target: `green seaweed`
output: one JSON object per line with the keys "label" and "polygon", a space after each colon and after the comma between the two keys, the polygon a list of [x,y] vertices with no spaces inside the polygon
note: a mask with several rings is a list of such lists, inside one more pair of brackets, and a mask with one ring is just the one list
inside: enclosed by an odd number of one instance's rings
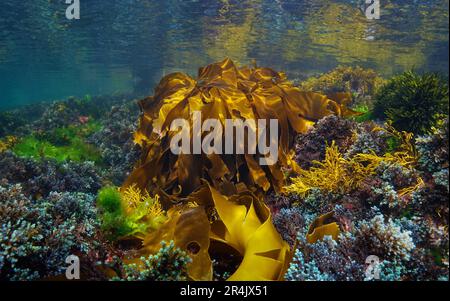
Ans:
{"label": "green seaweed", "polygon": [[70,161],[80,162],[87,161],[91,161],[100,164],[102,160],[99,151],[93,146],[84,142],[84,141],[78,138],[73,138],[68,146],[57,146],[48,141],[40,139],[34,135],[30,135],[20,140],[20,142],[13,147],[12,151],[19,156],[39,160],[44,158],[53,159],[59,162]]}
{"label": "green seaweed", "polygon": [[44,133],[34,133],[21,139],[12,149],[15,154],[21,157],[30,158],[38,160],[45,158],[53,159],[59,162],[70,161],[80,162],[87,161],[92,161],[98,164],[102,164],[102,158],[98,149],[94,146],[85,142],[85,138],[102,128],[100,124],[93,121],[80,126],[71,126],[54,129],[53,131]]}
{"label": "green seaweed", "polygon": [[133,231],[128,224],[126,215],[124,209],[122,205],[122,197],[117,187],[112,186],[108,186],[103,188],[99,191],[97,201],[97,205],[101,210],[102,229],[107,235],[109,239],[114,240],[120,237],[125,236]]}
{"label": "green seaweed", "polygon": [[386,138],[386,145],[387,143],[386,153],[392,153],[396,150],[398,149],[401,144],[401,140],[396,137],[390,136]]}
{"label": "green seaweed", "polygon": [[413,71],[408,71],[400,75],[394,77],[385,85],[378,92],[375,97],[374,112],[374,116],[383,120],[388,120],[392,121],[392,125],[398,130],[411,132],[415,134],[424,134],[431,133],[434,128],[444,116],[448,116],[448,86],[447,81],[437,74],[431,73],[419,74]]}
{"label": "green seaweed", "polygon": [[155,230],[166,221],[166,217],[165,213],[162,209],[157,196],[152,197],[147,193],[140,190],[133,186],[121,191],[116,187],[112,186],[108,186],[101,189],[98,194],[97,204],[101,211],[102,229],[107,235],[109,239],[114,240],[131,235],[145,234],[149,230]]}
{"label": "green seaweed", "polygon": [[361,105],[351,109],[355,111],[363,114],[353,117],[354,120],[358,122],[364,122],[369,121],[374,119],[373,112],[369,108],[367,105]]}
{"label": "green seaweed", "polygon": [[99,191],[98,196],[97,205],[103,209],[107,212],[117,212],[121,211],[122,207],[121,202],[121,195],[117,188],[113,186],[108,186],[103,188]]}

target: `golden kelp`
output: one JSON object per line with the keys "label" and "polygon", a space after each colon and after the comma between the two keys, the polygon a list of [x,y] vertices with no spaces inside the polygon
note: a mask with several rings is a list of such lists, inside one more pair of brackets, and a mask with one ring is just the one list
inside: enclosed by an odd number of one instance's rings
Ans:
{"label": "golden kelp", "polygon": [[[140,251],[141,255],[153,254],[159,247],[161,240],[174,240],[176,246],[188,252],[193,260],[188,266],[188,272],[191,279],[196,280],[212,280],[212,265],[209,253],[210,241],[220,242],[215,247],[226,246],[230,247],[242,256],[242,260],[235,272],[230,276],[229,280],[281,280],[286,270],[291,257],[289,245],[283,241],[271,222],[270,211],[261,200],[249,191],[243,191],[229,197],[225,196],[207,184],[188,198],[191,203],[198,201],[202,205],[194,206],[174,206],[169,211],[169,220],[155,232],[150,232],[143,241],[144,246]],[[206,213],[208,207],[214,208],[217,217],[212,221],[208,220]]]}
{"label": "golden kelp", "polygon": [[[179,196],[186,196],[200,187],[202,179],[206,180],[214,187],[223,193],[229,183],[240,183],[253,190],[258,189],[265,191],[272,187],[278,191],[285,185],[282,168],[287,166],[288,156],[295,133],[304,132],[318,119],[331,114],[345,116],[356,114],[345,106],[352,99],[348,93],[339,93],[327,96],[311,92],[303,92],[286,79],[285,75],[268,68],[250,67],[238,68],[229,58],[223,61],[200,68],[198,78],[194,79],[184,73],[173,73],[163,78],[156,89],[155,94],[140,101],[140,105],[142,112],[139,127],[135,134],[135,142],[143,147],[143,155],[137,167],[126,181],[125,186],[136,183],[138,187],[159,193],[163,199],[175,199]],[[192,115],[193,111],[199,111],[205,119],[217,119],[224,125],[225,119],[240,120],[277,119],[279,124],[278,159],[276,164],[269,166],[259,166],[258,155],[245,154],[237,155],[207,154],[195,155],[188,154],[174,155],[170,150],[170,140],[176,134],[169,130],[173,120],[181,118],[193,124]]]}
{"label": "golden kelp", "polygon": [[140,255],[144,255],[155,254],[160,247],[161,241],[174,241],[175,246],[187,252],[193,261],[188,265],[188,271],[189,277],[193,280],[212,280],[212,264],[209,253],[210,241],[210,223],[203,207],[198,207],[176,206],[169,209],[167,222],[161,226],[158,230],[148,233],[143,242],[143,248],[139,250]]}
{"label": "golden kelp", "polygon": [[[298,169],[292,159],[292,144],[296,133],[304,132],[318,119],[331,114],[346,116],[357,114],[346,107],[352,98],[346,93],[338,93],[328,96],[310,92],[302,92],[286,79],[285,75],[268,68],[249,67],[237,68],[230,59],[201,68],[197,80],[183,73],[174,73],[163,78],[155,91],[155,95],[139,101],[142,112],[139,126],[134,138],[143,150],[142,158],[122,188],[135,187],[160,195],[168,217],[166,222],[157,229],[145,235],[140,255],[154,254],[158,249],[162,240],[173,240],[176,246],[186,251],[193,259],[188,268],[189,277],[194,280],[212,280],[211,254],[233,251],[243,258],[237,269],[231,276],[229,280],[282,280],[292,255],[288,244],[283,241],[271,222],[270,211],[264,204],[261,194],[271,188],[279,192],[285,184],[282,168]],[[200,112],[204,119],[215,119],[225,126],[225,120],[261,120],[277,119],[279,127],[277,164],[262,167],[259,163],[259,154],[250,154],[247,149],[243,154],[224,155],[220,154],[172,154],[170,147],[171,140],[176,133],[169,128],[175,119],[185,119],[194,128],[193,112]],[[199,134],[189,128],[190,139]],[[235,144],[238,137],[234,134]]]}
{"label": "golden kelp", "polygon": [[333,218],[334,212],[330,212],[316,218],[310,226],[307,233],[306,239],[308,243],[314,243],[324,238],[324,236],[331,236],[335,240],[338,238],[340,231],[338,224],[334,220],[333,222]]}

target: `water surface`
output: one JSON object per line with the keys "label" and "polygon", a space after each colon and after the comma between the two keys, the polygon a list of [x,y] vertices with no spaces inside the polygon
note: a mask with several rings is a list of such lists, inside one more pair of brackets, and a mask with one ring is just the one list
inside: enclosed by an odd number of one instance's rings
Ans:
{"label": "water surface", "polygon": [[66,3],[62,0],[2,0],[0,4],[0,109],[8,108],[29,103],[77,96],[132,92],[147,94],[164,74],[174,71],[183,71],[195,75],[198,67],[228,57],[244,65],[256,60],[258,64],[285,71],[291,78],[302,78],[332,69],[338,65],[357,65],[373,68],[386,77],[413,67],[418,70],[448,72],[449,0],[381,0],[381,20],[367,20],[361,2],[357,0],[215,0],[81,0],[81,19],[69,21],[65,17]]}

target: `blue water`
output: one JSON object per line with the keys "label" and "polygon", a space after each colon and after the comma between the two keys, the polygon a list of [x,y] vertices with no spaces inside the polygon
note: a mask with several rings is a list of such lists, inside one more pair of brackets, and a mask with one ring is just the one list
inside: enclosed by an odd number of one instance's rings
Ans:
{"label": "blue water", "polygon": [[291,78],[301,78],[329,70],[338,65],[358,65],[373,68],[386,77],[413,67],[418,70],[448,72],[449,30],[449,0],[381,0],[381,19],[371,21],[366,18],[361,0],[215,0],[81,0],[81,20],[66,20],[65,15],[66,5],[64,0],[0,0],[0,109],[36,102],[77,96],[135,92],[139,94],[149,94],[162,75],[175,71],[184,71],[195,75],[198,67],[228,57],[243,64],[256,60],[258,64],[285,71]]}

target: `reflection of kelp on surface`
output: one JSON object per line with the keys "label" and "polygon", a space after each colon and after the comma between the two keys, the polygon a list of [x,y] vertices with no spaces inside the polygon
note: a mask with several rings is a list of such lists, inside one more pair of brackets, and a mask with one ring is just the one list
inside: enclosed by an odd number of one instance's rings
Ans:
{"label": "reflection of kelp on surface", "polygon": [[[278,44],[283,46],[278,51],[285,61],[306,64],[314,61],[312,68],[322,65],[329,66],[331,61],[342,65],[368,63],[383,74],[392,74],[405,69],[422,66],[427,63],[426,50],[429,46],[426,41],[432,42],[444,38],[436,34],[432,29],[435,24],[445,24],[444,16],[435,14],[433,10],[416,17],[424,22],[419,28],[409,29],[418,34],[414,38],[417,42],[404,45],[398,43],[398,38],[406,33],[399,29],[403,25],[396,22],[404,22],[404,18],[400,18],[394,13],[401,9],[407,10],[408,4],[399,4],[394,1],[386,1],[381,19],[376,22],[367,19],[363,10],[352,4],[338,3],[322,0],[316,1],[310,13],[304,17],[302,24],[302,30],[289,29]],[[435,23],[431,22],[434,16]]]}
{"label": "reflection of kelp on surface", "polygon": [[[284,184],[284,178],[281,169],[287,165],[290,150],[295,133],[304,132],[317,120],[330,114],[349,115],[354,113],[344,106],[351,100],[349,94],[339,93],[328,96],[310,92],[302,92],[285,78],[285,74],[266,68],[237,68],[229,59],[200,69],[198,80],[181,73],[175,73],[164,77],[157,88],[154,96],[146,98],[140,102],[143,113],[138,130],[135,135],[135,141],[144,148],[142,160],[139,165],[126,181],[125,186],[135,183],[141,188],[159,192],[163,196],[180,194],[186,196],[201,186],[201,179],[205,179],[218,190],[222,192],[226,190],[230,183],[240,183],[250,188],[260,188],[266,192],[271,186],[278,191]],[[219,119],[223,126],[226,119],[277,119],[279,126],[279,151],[278,161],[275,165],[263,167],[258,164],[258,155],[243,154],[239,155],[192,155],[184,154],[177,156],[170,151],[170,140],[175,134],[169,130],[171,122],[179,117],[192,122],[193,111],[200,111],[204,119],[208,118]]]}
{"label": "reflection of kelp on surface", "polygon": [[[213,26],[204,27],[206,34],[203,38],[203,48],[208,57],[214,60],[220,60],[225,54],[237,62],[242,62],[247,61],[251,57],[250,53],[261,38],[262,35],[268,35],[263,31],[262,27],[254,26],[260,22],[258,18],[261,14],[261,0],[256,0],[252,1],[252,9],[246,9],[241,18],[237,21],[233,16],[235,8],[226,0],[222,0],[221,7],[217,16],[204,22]],[[214,26],[215,23],[220,23],[220,26]],[[241,3],[244,7],[249,4]]]}
{"label": "reflection of kelp on surface", "polygon": [[[337,93],[327,96],[311,92],[302,92],[285,78],[284,74],[267,68],[237,68],[230,59],[200,69],[198,80],[181,73],[174,73],[163,78],[156,90],[155,95],[140,101],[142,113],[139,127],[135,134],[135,141],[143,147],[143,159],[124,184],[124,188],[134,185],[160,195],[168,214],[168,221],[155,231],[150,231],[143,241],[142,255],[155,254],[161,241],[173,240],[176,246],[188,252],[193,259],[187,268],[190,278],[196,280],[212,280],[212,263],[209,252],[220,253],[216,250],[210,250],[210,241],[216,242],[213,248],[230,247],[243,257],[241,263],[229,279],[234,280],[278,280],[282,279],[291,255],[289,247],[272,225],[269,209],[265,206],[260,193],[272,189],[279,191],[284,185],[284,175],[281,169],[290,167],[291,148],[295,134],[306,131],[316,120],[331,114],[343,116],[356,114],[345,106],[350,100],[348,93]],[[275,119],[279,122],[278,149],[278,162],[271,166],[259,166],[259,156],[247,153],[234,155],[213,154],[209,155],[173,154],[170,149],[170,141],[175,133],[169,129],[172,121],[179,118],[188,120],[193,124],[192,115],[193,111],[200,111],[204,119],[218,119],[224,127],[225,119],[239,120]]]}

